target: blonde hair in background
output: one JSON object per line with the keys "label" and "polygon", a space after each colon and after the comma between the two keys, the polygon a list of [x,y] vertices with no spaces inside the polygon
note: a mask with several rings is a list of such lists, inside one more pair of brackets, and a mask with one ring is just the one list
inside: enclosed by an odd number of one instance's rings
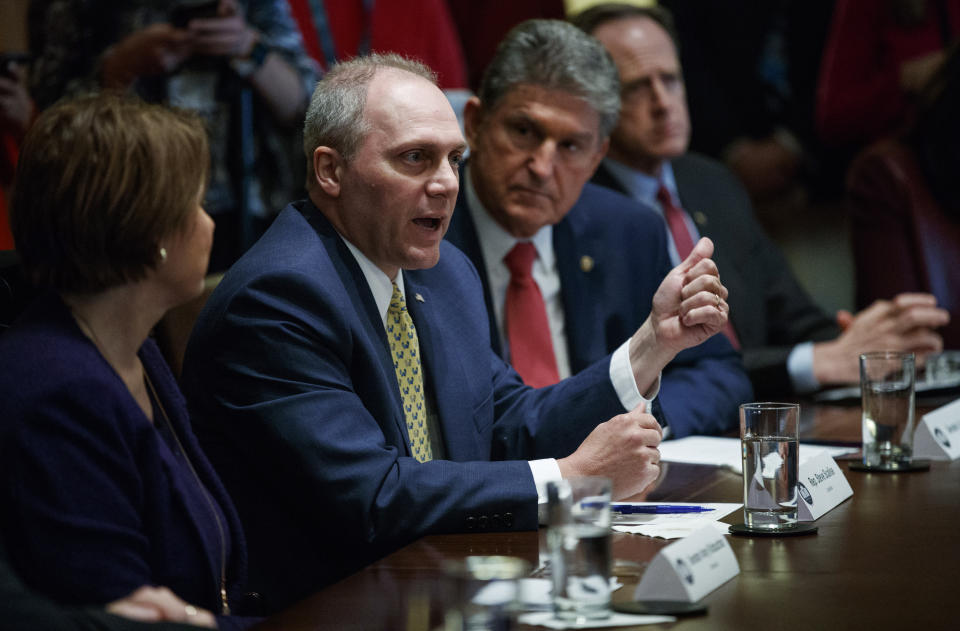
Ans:
{"label": "blonde hair in background", "polygon": [[[568,18],[572,17],[589,8],[595,5],[603,3],[609,3],[609,0],[564,0],[565,13]],[[656,0],[623,0],[620,4],[626,4],[641,7],[650,7],[658,5]]]}

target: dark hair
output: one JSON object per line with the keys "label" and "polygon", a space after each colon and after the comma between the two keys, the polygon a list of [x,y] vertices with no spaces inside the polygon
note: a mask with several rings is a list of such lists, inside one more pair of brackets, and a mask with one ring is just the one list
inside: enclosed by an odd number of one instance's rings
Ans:
{"label": "dark hair", "polygon": [[583,98],[599,115],[601,137],[608,136],[616,124],[620,111],[619,79],[617,70],[609,54],[598,41],[563,21],[538,19],[525,21],[512,29],[501,42],[483,77],[478,94],[485,110],[493,110],[507,93],[518,85],[531,85],[564,92]]}
{"label": "dark hair", "polygon": [[907,136],[907,142],[914,148],[921,170],[928,180],[933,196],[945,210],[960,219],[960,138],[960,44],[955,44],[950,48],[942,65],[930,80],[919,96],[914,122]]}
{"label": "dark hair", "polygon": [[104,93],[59,102],[41,114],[27,133],[19,158],[10,209],[11,227],[24,270],[34,285],[70,292],[94,292],[142,278],[158,263],[160,242],[188,225],[209,170],[208,138],[198,116],[114,94]]}
{"label": "dark hair", "polygon": [[680,49],[679,39],[672,14],[666,8],[659,6],[638,6],[630,4],[616,3],[601,3],[593,6],[571,17],[570,22],[575,26],[591,36],[597,28],[606,23],[629,17],[646,17],[660,25],[668,34],[678,54]]}

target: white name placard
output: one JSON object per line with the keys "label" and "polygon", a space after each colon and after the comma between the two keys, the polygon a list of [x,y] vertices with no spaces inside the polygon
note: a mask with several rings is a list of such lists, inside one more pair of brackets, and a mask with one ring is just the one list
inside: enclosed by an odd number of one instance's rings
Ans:
{"label": "white name placard", "polygon": [[924,415],[914,434],[913,451],[913,458],[926,458],[934,460],[953,460],[960,457],[960,399]]}
{"label": "white name placard", "polygon": [[853,492],[840,467],[832,457],[826,453],[822,453],[799,464],[798,490],[798,520],[803,521],[814,521],[853,495]]}
{"label": "white name placard", "polygon": [[662,549],[649,564],[634,594],[634,600],[659,600],[696,602],[738,574],[739,566],[724,534],[720,534],[715,527],[708,526],[695,531],[688,536]]}

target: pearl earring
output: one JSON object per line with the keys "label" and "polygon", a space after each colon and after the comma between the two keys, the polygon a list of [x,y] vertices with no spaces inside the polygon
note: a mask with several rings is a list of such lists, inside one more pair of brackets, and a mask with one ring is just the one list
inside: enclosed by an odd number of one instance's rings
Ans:
{"label": "pearl earring", "polygon": [[161,263],[165,263],[167,260],[167,252],[165,248],[164,247],[160,247],[159,252]]}

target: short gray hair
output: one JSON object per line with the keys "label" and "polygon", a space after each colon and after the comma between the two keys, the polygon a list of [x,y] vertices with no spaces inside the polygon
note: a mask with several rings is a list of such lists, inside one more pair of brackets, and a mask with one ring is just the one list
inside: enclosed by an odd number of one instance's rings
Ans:
{"label": "short gray hair", "polygon": [[308,164],[308,172],[312,172],[312,156],[318,146],[328,146],[340,153],[344,160],[350,160],[358,149],[368,131],[363,115],[369,83],[378,70],[390,68],[408,72],[437,84],[436,74],[423,63],[393,53],[385,54],[374,53],[338,63],[316,85],[305,117],[304,134],[304,149]]}
{"label": "short gray hair", "polygon": [[600,120],[599,129],[601,137],[607,137],[616,125],[620,109],[620,88],[618,72],[609,54],[597,40],[568,23],[557,20],[536,19],[526,21],[513,28],[500,43],[494,57],[485,71],[479,91],[479,97],[485,109],[493,110],[507,93],[518,85],[531,85],[564,92],[584,99],[597,113]]}

